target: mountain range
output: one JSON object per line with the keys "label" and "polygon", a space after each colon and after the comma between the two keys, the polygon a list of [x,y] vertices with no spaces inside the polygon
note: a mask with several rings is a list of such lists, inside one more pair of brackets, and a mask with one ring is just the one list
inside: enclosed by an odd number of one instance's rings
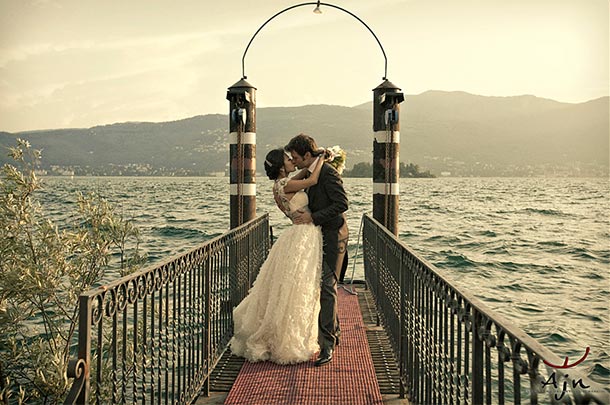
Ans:
{"label": "mountain range", "polygon": [[[609,158],[609,97],[604,97],[578,104],[565,103],[533,96],[491,97],[459,92],[430,91],[417,95],[406,95],[400,109],[401,140],[400,151],[401,162],[412,163],[437,175],[469,176],[608,176]],[[168,122],[126,122],[81,129],[57,129],[12,133],[0,132],[0,148],[15,146],[15,138],[27,139],[36,149],[43,149],[42,168],[51,174],[138,175],[206,175],[225,172],[228,160],[228,116],[223,114],[209,114]],[[312,135],[323,146],[339,145],[348,152],[347,168],[359,162],[371,162],[373,144],[372,101],[352,107],[329,105],[309,105],[298,107],[270,107],[257,109],[257,169],[262,172],[262,163],[268,150],[284,145],[293,136],[302,132]],[[1,153],[0,165],[9,161],[7,154]]]}

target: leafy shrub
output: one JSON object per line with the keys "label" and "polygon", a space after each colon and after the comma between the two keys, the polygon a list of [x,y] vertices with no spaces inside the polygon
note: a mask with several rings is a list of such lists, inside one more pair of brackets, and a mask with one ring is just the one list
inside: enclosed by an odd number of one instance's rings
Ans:
{"label": "leafy shrub", "polygon": [[78,295],[99,284],[110,269],[124,276],[140,268],[146,259],[139,252],[139,232],[132,222],[119,215],[107,201],[95,194],[77,195],[77,209],[71,216],[73,220],[71,224],[64,224],[61,229],[48,218],[36,198],[36,193],[43,188],[43,182],[36,175],[35,170],[42,153],[33,149],[28,142],[18,139],[15,147],[9,149],[15,164],[4,164],[0,171],[0,403],[31,403],[54,404],[62,401],[70,387],[66,372],[69,359],[75,356],[75,333],[78,323]]}

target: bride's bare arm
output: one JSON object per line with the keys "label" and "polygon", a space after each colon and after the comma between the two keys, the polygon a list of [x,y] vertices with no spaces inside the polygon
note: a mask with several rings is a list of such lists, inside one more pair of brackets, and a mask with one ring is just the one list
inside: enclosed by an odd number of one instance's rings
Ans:
{"label": "bride's bare arm", "polygon": [[[325,161],[322,155],[317,160],[314,170],[308,178],[301,179],[291,178],[288,182],[284,187],[284,193],[293,193],[299,191],[317,184],[322,167]],[[303,170],[297,174],[299,175],[308,169],[303,169]]]}

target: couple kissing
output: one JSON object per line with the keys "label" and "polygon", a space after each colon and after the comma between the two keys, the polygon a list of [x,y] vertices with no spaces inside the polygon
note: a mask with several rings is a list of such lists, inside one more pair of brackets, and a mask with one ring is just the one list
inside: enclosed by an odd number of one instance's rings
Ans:
{"label": "couple kissing", "polygon": [[285,147],[272,150],[266,156],[264,165],[267,176],[273,181],[273,195],[277,206],[291,221],[293,225],[282,232],[270,250],[248,295],[233,311],[234,333],[230,346],[233,353],[252,362],[268,360],[280,364],[293,364],[312,360],[314,353],[320,352],[314,366],[322,366],[332,361],[335,347],[339,342],[341,333],[337,313],[337,283],[347,260],[347,248],[348,232],[345,214],[348,208],[348,201],[340,174],[329,161],[329,152],[319,148],[314,138],[304,134],[298,134]]}

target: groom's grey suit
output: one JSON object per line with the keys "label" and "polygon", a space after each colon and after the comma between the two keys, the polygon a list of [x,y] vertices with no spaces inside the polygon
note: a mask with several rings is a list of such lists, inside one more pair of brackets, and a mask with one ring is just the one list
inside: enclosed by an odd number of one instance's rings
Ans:
{"label": "groom's grey suit", "polygon": [[339,326],[337,314],[337,283],[346,250],[348,233],[344,212],[348,209],[348,201],[340,175],[330,164],[325,163],[321,170],[318,183],[307,190],[313,224],[321,226],[323,237],[323,258],[321,295],[320,300],[321,306],[319,318],[319,341],[322,348],[334,349],[338,336]]}

